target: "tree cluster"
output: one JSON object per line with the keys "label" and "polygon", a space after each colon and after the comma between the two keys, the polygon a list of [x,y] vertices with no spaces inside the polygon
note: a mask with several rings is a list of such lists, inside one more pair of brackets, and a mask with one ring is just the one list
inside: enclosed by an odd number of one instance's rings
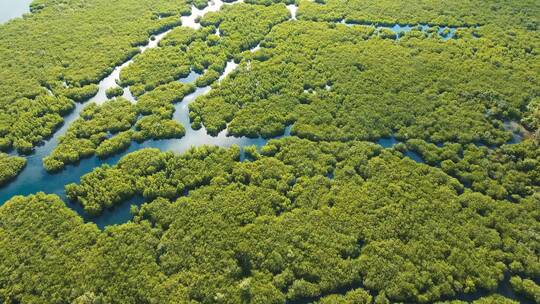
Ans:
{"label": "tree cluster", "polygon": [[[270,6],[239,4],[225,7],[220,11],[206,14],[200,21],[202,28],[198,30],[182,27],[174,28],[160,43],[160,48],[153,49],[135,58],[134,62],[124,69],[121,74],[121,81],[123,85],[129,85],[133,93],[137,96],[150,91],[163,84],[172,82],[187,76],[192,70],[204,75],[197,79],[196,85],[200,87],[209,85],[219,78],[225,67],[227,60],[237,57],[240,53],[256,46],[271,29],[275,25],[288,19],[288,12],[284,5],[274,5]],[[215,34],[218,28],[221,36]]]}
{"label": "tree cluster", "polygon": [[180,21],[179,14],[190,14],[189,1],[179,0],[154,0],[144,3],[134,0],[121,0],[112,5],[107,0],[98,0],[91,3],[81,0],[70,1],[40,0],[32,5],[33,13],[12,21],[0,25],[0,80],[0,149],[5,151],[14,148],[21,152],[29,152],[44,139],[50,136],[63,121],[62,116],[66,115],[73,107],[72,101],[66,100],[66,97],[75,101],[85,101],[97,92],[97,82],[112,72],[115,67],[140,52],[137,46],[146,44],[151,35],[179,25]]}
{"label": "tree cluster", "polygon": [[408,140],[407,148],[420,154],[427,164],[439,167],[448,174],[458,179],[473,190],[490,196],[496,199],[507,199],[513,201],[518,201],[539,191],[540,183],[540,148],[534,140],[526,140],[520,143],[505,145],[496,149],[490,149],[486,146],[451,144],[445,144],[440,147],[434,144],[425,142],[421,140]]}
{"label": "tree cluster", "polygon": [[[357,301],[367,303],[407,302],[427,303],[482,291],[494,294],[506,275],[520,276],[528,287],[540,274],[535,235],[540,229],[537,219],[539,196],[534,194],[516,203],[494,199],[469,189],[440,169],[412,161],[397,151],[366,142],[317,142],[292,137],[271,141],[260,150],[248,149],[248,161],[240,162],[240,150],[211,147],[195,148],[182,155],[147,148],[127,155],[115,167],[104,166],[83,177],[80,183],[66,186],[69,197],[83,204],[87,211],[95,214],[139,194],[148,200],[141,208],[134,208],[133,222],[107,228],[92,245],[74,274],[84,273],[88,278],[67,284],[45,285],[41,295],[73,291],[62,299],[72,300],[78,297],[96,297],[106,302],[155,301],[159,302],[188,301],[207,303],[275,303],[315,301]],[[32,294],[28,281],[15,275],[2,285],[3,297],[11,301]],[[11,210],[37,197],[18,197],[0,208],[0,217],[24,219],[26,215]],[[474,303],[512,302],[494,295]],[[6,230],[16,238],[18,226],[10,225]],[[50,204],[37,202],[30,210],[46,208]],[[514,278],[515,291],[535,289],[519,285]],[[52,232],[48,239],[63,238],[63,233]],[[351,291],[342,297],[336,293],[343,289]],[[49,246],[36,240],[28,244]],[[85,287],[80,289],[73,287],[83,281]],[[25,287],[14,290],[15,282]],[[141,289],[140,282],[151,285]],[[4,257],[0,263],[8,263]]]}
{"label": "tree cluster", "polygon": [[0,186],[4,185],[10,181],[18,175],[20,171],[22,171],[26,164],[26,159],[22,157],[15,156],[11,156],[7,154],[0,152]]}
{"label": "tree cluster", "polygon": [[[530,66],[540,67],[534,57],[525,50],[538,41],[517,30],[512,41],[500,41],[501,29],[484,27],[482,38],[467,37],[446,41],[426,36],[404,35],[398,42],[381,37],[371,26],[352,26],[306,21],[280,23],[274,27],[261,43],[262,49],[244,57],[236,71],[213,88],[213,90],[190,105],[190,117],[194,123],[203,125],[210,134],[217,134],[225,128],[234,135],[271,137],[283,130],[285,126],[294,123],[292,134],[314,140],[373,140],[394,134],[403,139],[419,138],[432,142],[483,143],[489,145],[501,145],[509,141],[513,135],[504,128],[505,120],[518,120],[524,113],[523,109],[537,93],[538,80]],[[505,50],[494,51],[494,44]]]}
{"label": "tree cluster", "polygon": [[69,127],[66,133],[60,137],[59,142],[51,154],[43,159],[45,169],[52,172],[62,170],[66,165],[76,163],[82,159],[96,154],[99,158],[106,158],[130,147],[132,140],[140,142],[151,139],[181,138],[185,133],[185,129],[179,122],[172,120],[174,109],[173,104],[181,100],[195,89],[192,85],[173,82],[159,87],[155,90],[142,95],[136,105],[121,97],[106,101],[103,105],[91,104],[84,108],[80,114],[80,118],[74,121]]}

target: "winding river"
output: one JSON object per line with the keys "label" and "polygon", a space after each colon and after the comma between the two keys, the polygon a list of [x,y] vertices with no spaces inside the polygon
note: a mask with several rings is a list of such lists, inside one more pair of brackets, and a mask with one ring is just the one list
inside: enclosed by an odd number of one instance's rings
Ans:
{"label": "winding river", "polygon": [[[226,129],[216,136],[209,136],[205,129],[193,130],[190,123],[188,105],[200,96],[212,90],[210,86],[198,88],[192,93],[186,96],[183,101],[176,104],[173,118],[181,123],[186,131],[185,136],[179,139],[159,140],[152,140],[141,143],[133,142],[127,150],[103,160],[95,156],[85,159],[74,165],[69,165],[62,172],[51,174],[43,169],[42,159],[51,153],[58,142],[59,137],[65,134],[70,124],[79,117],[80,112],[90,102],[101,104],[108,100],[105,93],[108,88],[116,86],[121,70],[133,62],[132,59],[116,67],[111,74],[99,82],[99,92],[84,104],[76,103],[75,109],[68,115],[64,117],[65,123],[53,136],[41,146],[36,147],[35,152],[27,157],[27,165],[18,177],[10,183],[2,188],[0,192],[0,206],[15,195],[27,195],[42,191],[42,192],[57,194],[66,202],[67,206],[75,210],[87,221],[93,221],[101,228],[109,225],[123,223],[131,219],[129,211],[131,204],[140,205],[143,201],[140,197],[106,211],[98,217],[91,217],[84,213],[80,205],[70,202],[66,197],[64,190],[65,185],[73,182],[78,183],[83,175],[104,164],[114,165],[122,157],[127,154],[143,148],[157,148],[163,151],[183,152],[194,146],[211,145],[226,147],[237,145],[241,147],[255,145],[259,147],[264,145],[269,140],[261,138],[233,137],[227,135]],[[233,5],[219,0],[214,0],[203,11],[192,6],[192,15],[181,17],[183,26],[187,26],[195,29],[200,27],[196,20],[208,12],[217,11],[224,5]],[[159,43],[170,31],[158,35],[148,41],[147,45],[140,47],[141,53],[148,49],[157,47]],[[237,64],[230,60],[218,81],[223,79],[236,68]],[[184,83],[194,83],[199,74],[191,72],[187,77],[179,80]],[[125,87],[123,97],[135,103],[136,101],[129,89]],[[290,136],[290,127],[287,127],[283,136]]]}
{"label": "winding river", "polygon": [[[94,102],[100,104],[106,101],[105,91],[109,88],[116,86],[121,70],[134,60],[130,60],[115,68],[111,74],[99,82],[99,92],[85,104],[76,103],[75,110],[64,118],[65,122],[61,128],[47,141],[41,146],[37,147],[32,155],[27,156],[27,166],[15,180],[0,189],[0,205],[15,195],[26,195],[35,193],[40,191],[57,194],[66,202],[67,206],[75,210],[87,221],[93,221],[101,228],[109,225],[127,222],[132,218],[129,212],[131,204],[139,205],[144,202],[143,198],[138,197],[115,208],[106,211],[97,217],[90,217],[83,212],[80,205],[69,202],[66,198],[64,191],[64,185],[74,182],[78,182],[83,175],[104,164],[114,165],[124,155],[143,148],[151,147],[180,153],[194,146],[209,145],[215,145],[225,147],[236,145],[243,147],[251,145],[262,146],[268,141],[262,138],[229,137],[225,130],[215,137],[207,134],[205,129],[193,130],[190,125],[188,105],[198,97],[211,91],[211,86],[199,88],[175,105],[174,119],[182,123],[186,131],[185,136],[180,139],[160,140],[153,140],[142,143],[133,142],[129,149],[112,157],[102,160],[95,156],[81,161],[75,165],[70,165],[64,170],[56,174],[47,173],[43,168],[42,159],[51,153],[58,142],[59,137],[65,133],[72,122],[79,117],[80,112],[88,102]],[[0,0],[0,24],[29,12],[28,6],[31,0]],[[217,11],[224,5],[228,5],[219,0],[215,0],[202,10],[192,7],[192,15],[180,17],[183,25],[196,29],[200,28],[197,19],[208,12]],[[527,300],[522,300],[510,289],[507,276],[496,291],[512,299],[518,299],[522,303],[531,303]],[[141,48],[141,53],[150,48],[157,47],[160,40],[167,35],[169,31],[157,35]],[[456,28],[443,28],[437,32],[443,40],[453,38]],[[402,33],[410,31],[413,27],[396,25],[381,28],[387,28],[400,36]],[[393,137],[380,139],[377,143],[388,149],[399,142]],[[470,301],[488,294],[487,292],[478,292],[473,294],[457,296],[460,299]],[[219,82],[235,69],[237,64],[229,60]],[[186,83],[194,83],[199,74],[191,72],[188,76],[178,81]],[[123,97],[135,103],[136,101],[129,89],[125,87]],[[288,5],[292,20],[296,20],[297,7],[293,5]],[[420,156],[413,152],[407,152],[407,156],[418,162],[423,162]],[[515,133],[512,143],[520,142],[521,138]],[[288,127],[281,137],[290,135],[290,127]],[[250,51],[256,51],[261,47],[258,45]],[[427,26],[421,26],[422,31],[427,31]],[[507,128],[511,130],[509,122]]]}
{"label": "winding river", "polygon": [[[83,212],[80,205],[69,202],[66,197],[64,190],[65,185],[73,182],[78,183],[83,175],[104,164],[114,165],[122,157],[127,154],[143,148],[151,147],[166,151],[181,153],[194,146],[213,145],[224,147],[235,145],[242,147],[254,145],[261,147],[268,141],[262,138],[232,137],[227,135],[226,129],[216,136],[207,135],[206,129],[192,130],[189,118],[189,104],[194,101],[197,97],[207,93],[211,90],[210,86],[199,88],[175,105],[174,119],[180,122],[186,130],[185,136],[179,139],[159,140],[152,140],[141,143],[133,142],[128,149],[104,160],[95,156],[85,159],[74,165],[68,165],[63,171],[53,174],[46,172],[42,163],[42,159],[51,153],[58,142],[59,137],[65,134],[70,124],[79,117],[81,111],[89,101],[101,104],[107,100],[105,92],[108,88],[117,86],[121,70],[133,62],[132,59],[116,67],[111,74],[99,82],[99,92],[84,104],[77,103],[73,112],[64,117],[65,123],[52,137],[41,146],[37,147],[32,155],[27,156],[27,166],[15,180],[0,189],[0,205],[16,195],[27,195],[42,191],[59,195],[69,207],[75,210],[87,221],[92,221],[102,228],[108,225],[123,223],[131,219],[129,211],[131,204],[141,204],[143,200],[138,198],[106,211],[98,217],[90,217]],[[182,25],[196,29],[201,28],[197,20],[209,12],[217,11],[224,5],[230,5],[241,2],[225,3],[220,0],[212,0],[205,9],[198,9],[193,6],[191,15],[181,17]],[[141,54],[148,49],[158,47],[159,42],[171,31],[169,30],[149,39],[147,45],[140,47]],[[223,79],[237,67],[236,63],[229,61],[218,81]],[[393,138],[383,139],[377,142],[385,148],[391,147],[398,142]],[[178,81],[186,83],[194,83],[199,74],[191,72],[188,76]],[[296,20],[296,14],[298,7],[294,5],[286,5],[291,15],[290,20]],[[410,26],[396,26],[388,28],[396,32],[405,32],[411,30]],[[414,152],[407,152],[406,156],[418,162],[423,162],[422,158]],[[136,102],[129,88],[125,88],[123,97],[131,101]],[[285,131],[281,137],[290,135],[290,125]],[[257,51],[261,47],[258,45],[250,51]],[[0,0],[3,6],[5,1],[18,2],[9,0]]]}

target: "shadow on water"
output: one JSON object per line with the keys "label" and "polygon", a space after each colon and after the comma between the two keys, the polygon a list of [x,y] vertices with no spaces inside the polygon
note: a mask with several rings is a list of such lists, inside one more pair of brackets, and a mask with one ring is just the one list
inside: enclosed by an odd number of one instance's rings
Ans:
{"label": "shadow on water", "polygon": [[146,200],[140,196],[136,196],[124,202],[124,203],[113,208],[105,209],[99,216],[95,217],[86,214],[80,204],[68,201],[66,204],[67,206],[75,211],[82,217],[85,222],[92,222],[96,224],[98,228],[103,229],[107,226],[116,224],[125,223],[132,219],[131,208],[133,206],[141,206]]}
{"label": "shadow on water", "polygon": [[462,301],[471,302],[475,301],[481,298],[496,294],[504,296],[506,298],[516,301],[521,304],[533,304],[535,302],[521,295],[515,293],[511,286],[510,281],[510,276],[507,274],[503,280],[499,284],[496,290],[492,291],[480,290],[473,293],[467,294],[462,294],[455,297],[449,298],[446,300],[458,300]]}

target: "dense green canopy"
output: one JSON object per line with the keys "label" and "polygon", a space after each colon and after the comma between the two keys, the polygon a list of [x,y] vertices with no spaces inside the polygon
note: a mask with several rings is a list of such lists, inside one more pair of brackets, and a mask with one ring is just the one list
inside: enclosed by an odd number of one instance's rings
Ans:
{"label": "dense green canopy", "polygon": [[0,153],[0,187],[18,175],[19,172],[25,167],[26,163],[26,159],[21,157],[13,156],[8,155],[4,153]]}
{"label": "dense green canopy", "polygon": [[[285,5],[295,3],[289,0],[247,0],[204,15],[197,30],[179,26],[179,15],[207,5],[206,1],[62,0],[35,0],[31,14],[0,26],[0,150],[28,153],[58,128],[77,102],[85,101],[97,92],[97,82],[128,58],[132,58],[151,35],[171,29],[158,46],[135,57],[133,62],[121,71],[119,86],[107,90],[108,102],[86,105],[42,163],[47,171],[58,171],[88,156],[105,158],[127,149],[135,141],[183,137],[189,126],[173,120],[175,106],[198,87],[212,88],[189,105],[191,124],[214,135],[226,129],[231,135],[272,138],[292,125],[292,136],[271,140],[263,147],[196,147],[182,154],[146,148],[126,155],[113,165],[103,165],[64,187],[69,203],[54,195],[42,193],[13,197],[0,207],[0,303],[376,303],[516,304],[540,302],[540,59],[540,2],[532,0],[451,0],[447,1],[341,0],[298,0],[297,20],[292,20]],[[69,208],[78,203],[90,220],[140,197],[145,203],[131,208],[132,220],[100,229]],[[14,178],[27,164],[24,158],[0,152],[0,186]],[[386,149],[374,142],[389,136],[401,142]],[[178,81],[194,72],[202,75],[189,85]],[[239,65],[232,73],[220,80],[231,59]],[[389,28],[396,24],[411,26],[411,31],[397,33]],[[127,86],[136,98],[134,104],[121,96]]]}
{"label": "dense green canopy", "polygon": [[43,159],[44,168],[48,171],[60,171],[68,164],[73,164],[84,158],[89,157],[95,154],[101,158],[105,158],[128,148],[133,140],[142,141],[152,139],[181,138],[184,134],[186,129],[178,122],[172,120],[174,109],[173,104],[182,100],[186,95],[194,90],[193,85],[174,82],[161,86],[155,90],[141,96],[138,102],[134,104],[121,97],[107,101],[101,105],[93,103],[84,108],[80,114],[80,118],[74,121],[69,127],[66,133],[60,137],[59,142],[51,154]]}
{"label": "dense green canopy", "polygon": [[[150,35],[179,25],[179,14],[189,14],[190,8],[185,0],[153,0],[149,1],[127,0],[115,1],[113,6],[109,0],[83,1],[36,0],[32,4],[32,14],[0,25],[0,127],[0,151],[15,148],[22,152],[30,152],[32,148],[50,135],[62,121],[62,117],[72,108],[72,101],[65,100],[64,96],[76,101],[83,101],[97,92],[95,84],[112,71],[114,67],[139,52],[138,45],[145,45]],[[43,98],[48,98],[47,105],[42,105]],[[55,96],[49,96],[48,89]],[[19,103],[29,103],[24,107]]]}
{"label": "dense green canopy", "polygon": [[316,140],[329,140],[374,139],[395,133],[401,138],[420,138],[439,143],[448,141],[464,143],[481,142],[491,145],[500,145],[511,139],[510,134],[504,128],[504,120],[520,119],[521,108],[536,96],[539,85],[537,73],[540,68],[537,58],[524,51],[513,55],[497,55],[487,42],[491,39],[467,37],[446,41],[407,34],[397,42],[375,36],[373,27],[336,25],[318,22],[290,22],[277,25],[261,44],[263,49],[244,60],[234,74],[190,106],[194,120],[200,120],[210,133],[217,133],[226,127],[232,134],[253,136],[260,135],[270,137],[281,131],[287,124],[294,123],[293,132],[299,136]]}
{"label": "dense green canopy", "polygon": [[[71,301],[79,297],[95,297],[107,302],[171,302],[184,301],[236,303],[278,303],[314,300],[341,290],[352,290],[345,297],[365,301],[376,296],[378,304],[388,300],[425,303],[483,290],[493,292],[509,272],[516,276],[512,283],[516,290],[533,296],[540,270],[536,234],[540,232],[538,194],[514,203],[494,199],[466,188],[440,169],[414,162],[393,149],[384,149],[367,142],[318,143],[292,137],[271,142],[260,151],[250,150],[249,161],[239,162],[239,148],[225,149],[204,146],[179,155],[152,149],[141,150],[126,156],[114,167],[105,166],[84,177],[80,184],[66,186],[70,197],[82,203],[89,212],[98,212],[136,195],[143,195],[149,202],[134,211],[134,222],[107,228],[101,233],[91,224],[85,225],[54,196],[17,197],[0,208],[0,233],[4,242],[0,254],[1,294],[8,302],[32,297],[50,298],[53,293],[60,301]],[[48,278],[35,281],[24,268],[16,267],[23,264]],[[341,299],[338,295],[321,298],[322,302]],[[44,255],[57,258],[49,262],[40,258]]]}

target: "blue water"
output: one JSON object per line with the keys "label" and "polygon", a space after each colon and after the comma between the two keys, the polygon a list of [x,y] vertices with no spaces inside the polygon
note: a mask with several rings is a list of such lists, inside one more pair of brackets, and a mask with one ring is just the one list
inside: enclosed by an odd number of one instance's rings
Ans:
{"label": "blue water", "polygon": [[[515,144],[519,143],[523,140],[524,136],[521,134],[511,126],[511,122],[504,122],[504,126],[506,130],[512,132],[512,138],[505,144]],[[402,142],[392,136],[388,137],[381,138],[377,141],[377,145],[378,144],[385,148],[392,148],[397,144]],[[407,150],[403,154],[413,160],[419,163],[425,163],[421,155],[414,151]],[[481,142],[473,143],[480,147],[484,146],[490,149],[496,149],[498,146],[489,146]],[[436,146],[440,148],[443,147],[443,143],[436,143]]]}
{"label": "blue water", "polygon": [[29,6],[32,0],[0,0],[0,24],[8,21],[14,18],[19,17],[26,13],[30,12]]}
{"label": "blue water", "polygon": [[377,144],[378,144],[385,148],[391,148],[400,142],[393,136],[391,137],[380,138],[377,142]]}
{"label": "blue water", "polygon": [[524,134],[521,134],[522,130],[519,129],[519,125],[517,122],[508,120],[509,121],[504,121],[503,126],[505,130],[510,132],[512,133],[512,137],[508,144],[514,144],[518,143],[522,141],[524,137]]}
{"label": "blue water", "polygon": [[[42,146],[36,148],[35,153],[27,157],[27,166],[12,182],[2,188],[0,192],[0,206],[15,195],[29,195],[40,191],[59,195],[64,201],[68,201],[65,194],[64,185],[71,183],[78,183],[83,175],[104,164],[114,165],[125,155],[143,148],[157,148],[163,151],[172,151],[181,153],[194,146],[209,145],[214,145],[222,147],[229,147],[236,144],[241,147],[254,145],[260,148],[269,140],[261,138],[230,137],[225,130],[215,136],[208,135],[205,129],[193,130],[190,125],[188,105],[198,97],[210,91],[211,87],[198,88],[192,93],[186,96],[182,102],[176,104],[173,119],[180,122],[186,130],[185,136],[179,139],[157,140],[152,140],[141,143],[133,142],[127,150],[103,160],[95,156],[85,159],[74,165],[68,165],[62,172],[49,174],[43,167],[42,162],[43,157],[49,155],[57,144],[60,136],[66,132],[71,122],[78,118],[80,112],[85,106],[77,103],[75,110],[65,118],[65,124],[55,133],[53,137]],[[99,227],[126,222],[132,218],[129,212],[131,203],[138,205],[142,203],[142,198],[124,203],[96,217],[90,217],[84,213],[80,205],[68,202],[67,206],[78,212],[85,220],[95,222]],[[185,78],[178,80],[185,83],[195,81],[199,74],[192,72]],[[290,136],[291,126],[285,128],[283,136]],[[94,96],[93,101],[100,103]]]}
{"label": "blue water", "polygon": [[[397,144],[402,142],[398,140],[393,136],[391,137],[380,138],[377,142],[377,144],[378,144],[385,148],[391,148],[395,146]],[[413,160],[418,163],[425,163],[421,156],[416,152],[407,150],[402,154],[407,157]]]}
{"label": "blue water", "polygon": [[[397,40],[401,37],[406,33],[411,31],[414,29],[418,29],[423,32],[427,33],[430,28],[429,26],[424,24],[414,25],[402,25],[396,24],[392,27],[388,26],[376,26],[377,30],[383,29],[387,29],[391,31],[397,35]],[[456,27],[440,27],[437,32],[437,34],[444,42],[454,37],[457,29]]]}
{"label": "blue water", "polygon": [[418,163],[425,163],[425,162],[421,156],[416,152],[408,150],[403,154],[407,157],[408,157]]}
{"label": "blue water", "polygon": [[[420,31],[427,33],[430,28],[430,26],[426,24],[409,25],[405,25],[395,24],[391,26],[384,25],[366,24],[361,25],[369,25],[374,26],[376,30],[386,29],[391,31],[396,35],[396,39],[398,39],[406,33],[411,31],[414,29],[422,30]],[[456,27],[439,27],[437,34],[444,42],[454,37],[456,32],[458,28]],[[349,26],[354,26],[358,24],[352,23],[348,23],[344,20],[342,20],[342,24]]]}

